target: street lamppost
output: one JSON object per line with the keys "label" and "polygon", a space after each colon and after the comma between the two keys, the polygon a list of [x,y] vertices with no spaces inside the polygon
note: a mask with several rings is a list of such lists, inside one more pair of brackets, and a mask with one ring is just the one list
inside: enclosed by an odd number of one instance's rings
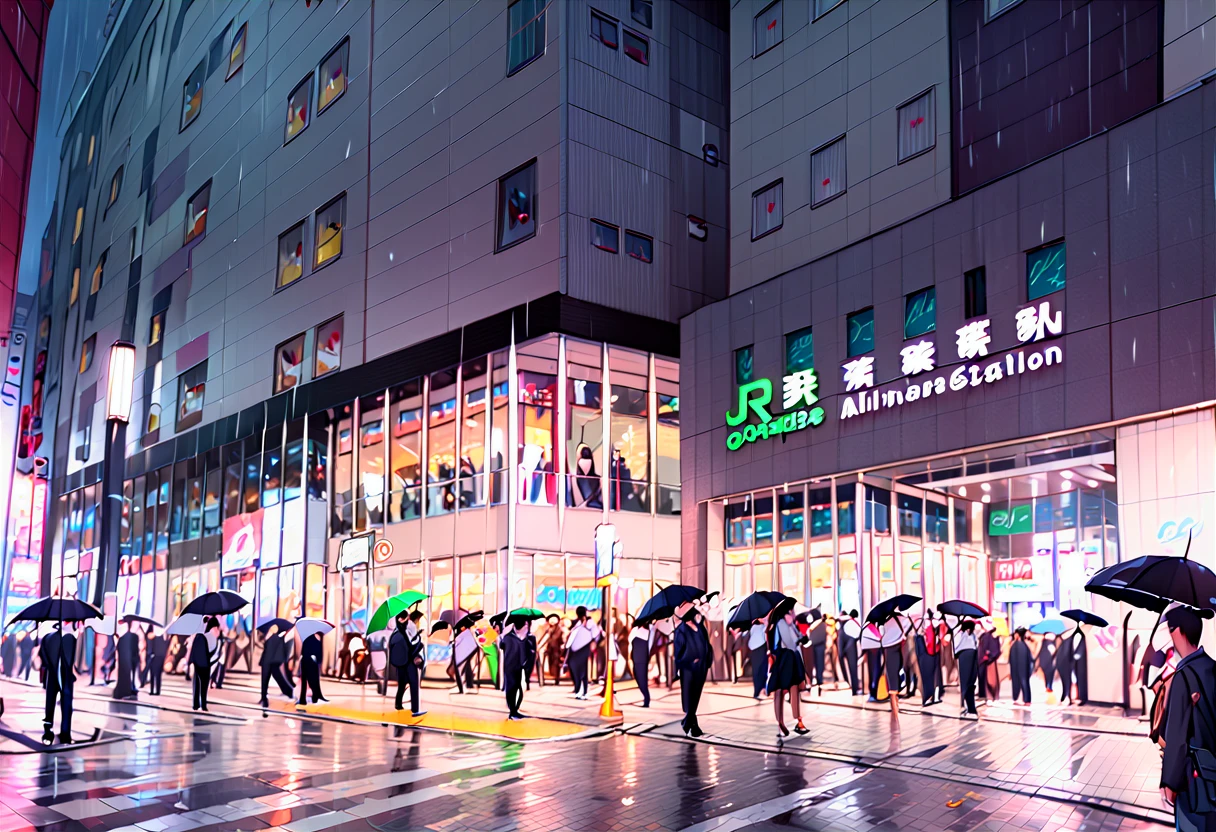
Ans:
{"label": "street lamppost", "polygon": [[107,390],[107,440],[102,463],[102,486],[103,502],[100,519],[102,533],[100,541],[99,564],[93,595],[95,606],[102,607],[105,593],[114,591],[117,586],[119,537],[123,505],[123,484],[126,431],[132,408],[136,346],[120,339],[111,346]]}

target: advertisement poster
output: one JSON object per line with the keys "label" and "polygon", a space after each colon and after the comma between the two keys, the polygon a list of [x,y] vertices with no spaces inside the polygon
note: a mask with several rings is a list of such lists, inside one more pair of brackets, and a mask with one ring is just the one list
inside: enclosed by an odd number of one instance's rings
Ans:
{"label": "advertisement poster", "polygon": [[223,574],[229,574],[257,566],[260,554],[263,510],[259,509],[251,513],[225,518],[222,528],[223,550],[221,557],[221,570]]}
{"label": "advertisement poster", "polygon": [[997,603],[1042,602],[1051,603],[1054,599],[1052,559],[1051,554],[1037,554],[1030,557],[997,560],[992,562],[993,578],[993,598]]}

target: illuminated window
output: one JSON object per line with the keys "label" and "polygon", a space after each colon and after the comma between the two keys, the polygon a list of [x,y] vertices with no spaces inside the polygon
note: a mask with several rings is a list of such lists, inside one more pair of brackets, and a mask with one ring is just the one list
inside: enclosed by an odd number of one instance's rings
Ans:
{"label": "illuminated window", "polygon": [[847,318],[847,353],[850,358],[872,351],[874,347],[874,311],[872,307],[850,314]]}
{"label": "illuminated window", "polygon": [[843,136],[811,154],[812,207],[816,207],[844,193],[846,189],[845,146],[845,138]]}
{"label": "illuminated window", "polygon": [[180,432],[199,424],[202,418],[207,372],[207,361],[202,362],[179,375],[178,408],[176,431]]}
{"label": "illuminated window", "polygon": [[347,87],[348,69],[349,39],[346,39],[333,50],[322,62],[320,66],[318,104],[317,110],[318,114],[324,112],[330,105],[344,94]]}
{"label": "illuminated window", "polygon": [[164,334],[165,320],[165,312],[161,311],[153,315],[151,319],[150,325],[148,345],[151,346],[160,342]]}
{"label": "illuminated window", "polygon": [[920,336],[935,331],[935,287],[929,287],[906,296],[905,301],[905,310],[904,339]]}
{"label": "illuminated window", "polygon": [[753,347],[751,345],[739,348],[734,351],[735,377],[736,384],[741,385],[752,381],[754,372],[753,363]]}
{"label": "illuminated window", "polygon": [[455,510],[456,500],[454,482],[457,468],[456,449],[456,379],[454,369],[431,374],[428,399],[427,436],[427,515],[432,516],[447,513]]}
{"label": "illuminated window", "polygon": [[649,65],[649,40],[644,36],[633,32],[627,29],[623,29],[623,51],[630,58],[643,65]]}
{"label": "illuminated window", "polygon": [[314,268],[318,268],[338,258],[342,254],[343,238],[345,226],[345,194],[341,194],[317,212],[315,223],[315,261]]}
{"label": "illuminated window", "polygon": [[107,207],[113,206],[116,202],[122,185],[123,179],[124,168],[120,165],[113,175],[111,183]]}
{"label": "illuminated window", "polygon": [[756,240],[782,227],[783,223],[783,181],[779,180],[756,192],[752,197],[752,239]]}
{"label": "illuminated window", "polygon": [[79,372],[83,373],[90,369],[93,362],[95,351],[97,336],[94,334],[86,338],[82,345],[79,366]]}
{"label": "illuminated window", "polygon": [[184,85],[183,96],[183,105],[180,130],[185,130],[200,114],[203,95],[203,85],[206,75],[206,61],[204,60],[193,70]]}
{"label": "illuminated window", "polygon": [[777,0],[755,16],[753,23],[754,48],[753,56],[757,57],[779,44],[783,39],[783,10],[781,0]]}
{"label": "illuminated window", "polygon": [[421,516],[421,487],[422,465],[421,460],[422,406],[421,383],[418,379],[390,390],[391,445],[389,450],[390,480],[389,518],[391,522],[416,519]]}
{"label": "illuminated window", "polygon": [[108,248],[100,256],[92,274],[90,291],[90,295],[96,295],[102,286],[105,263],[108,255]]}
{"label": "illuminated window", "polygon": [[555,505],[557,498],[554,445],[558,433],[557,412],[557,377],[558,339],[554,335],[520,346],[517,351],[519,419],[517,423],[519,432],[517,461],[519,482],[518,500],[522,504]]}
{"label": "illuminated window", "polygon": [[75,244],[79,239],[81,234],[83,221],[83,207],[78,207],[76,211],[72,243]]}
{"label": "illuminated window", "polygon": [[507,75],[510,76],[544,54],[546,46],[546,11],[548,0],[515,0],[508,8],[509,39],[508,44],[508,64]]}
{"label": "illuminated window", "polygon": [[314,362],[313,377],[318,378],[340,369],[343,338],[343,316],[340,315],[316,327],[314,335]]}
{"label": "illuminated window", "polygon": [[653,238],[627,229],[625,235],[625,252],[628,256],[646,263],[653,263]]}
{"label": "illuminated window", "polygon": [[933,148],[936,142],[935,125],[932,90],[930,90],[897,109],[898,127],[898,158],[901,163]]}
{"label": "illuminated window", "polygon": [[291,284],[303,276],[303,242],[304,222],[302,221],[280,235],[278,245],[278,263],[276,283],[276,288],[282,288]]}
{"label": "illuminated window", "polygon": [[311,73],[294,88],[288,97],[284,144],[289,142],[309,126],[309,113],[312,85],[312,75]]}
{"label": "illuminated window", "polygon": [[647,28],[652,28],[653,24],[653,0],[631,0],[631,17],[638,24]]}
{"label": "illuminated window", "polygon": [[484,477],[486,458],[486,441],[488,392],[487,385],[487,357],[483,357],[465,363],[462,368],[461,389],[460,455],[457,462],[457,491],[459,509],[484,506]]}
{"label": "illuminated window", "polygon": [[226,75],[226,80],[231,78],[243,66],[246,55],[247,24],[243,24],[237,31],[234,36],[231,44],[229,58],[229,64]]}
{"label": "illuminated window", "polygon": [[619,44],[617,22],[593,9],[591,9],[591,37],[597,40],[611,49],[616,50]]}
{"label": "illuminated window", "polygon": [[301,333],[293,338],[278,345],[275,351],[275,362],[273,392],[278,394],[297,385],[303,380],[302,375],[304,360],[305,336]]}
{"label": "illuminated window", "polygon": [[78,301],[80,289],[80,282],[81,270],[79,266],[74,268],[72,276],[72,281],[69,300],[69,305],[75,304]]}
{"label": "illuminated window", "polygon": [[1066,280],[1066,251],[1064,242],[1060,242],[1026,253],[1028,300],[1034,300],[1065,288]]}
{"label": "illuminated window", "polygon": [[814,368],[814,361],[812,331],[812,327],[806,327],[789,333],[785,337],[786,367],[786,373],[790,374]]}
{"label": "illuminated window", "polygon": [[654,360],[657,391],[657,451],[656,469],[657,477],[657,513],[667,515],[677,515],[681,513],[679,368],[678,362],[665,360],[656,356]]}
{"label": "illuminated window", "polygon": [[188,201],[186,211],[186,219],[184,243],[189,243],[196,238],[205,234],[207,225],[207,218],[211,186],[211,181],[209,180]]}
{"label": "illuminated window", "polygon": [[496,251],[500,251],[534,236],[536,232],[536,160],[534,159],[499,180],[498,197],[499,228]]}
{"label": "illuminated window", "polygon": [[597,249],[616,254],[619,250],[619,231],[618,227],[596,220],[591,220],[591,244]]}

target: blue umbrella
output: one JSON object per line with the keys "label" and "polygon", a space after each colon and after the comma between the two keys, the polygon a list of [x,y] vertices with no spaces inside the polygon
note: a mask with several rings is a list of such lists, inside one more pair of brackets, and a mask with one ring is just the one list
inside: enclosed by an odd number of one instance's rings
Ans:
{"label": "blue umbrella", "polygon": [[1063,635],[1068,628],[1064,621],[1057,619],[1045,619],[1028,628],[1031,633],[1042,635],[1047,634]]}

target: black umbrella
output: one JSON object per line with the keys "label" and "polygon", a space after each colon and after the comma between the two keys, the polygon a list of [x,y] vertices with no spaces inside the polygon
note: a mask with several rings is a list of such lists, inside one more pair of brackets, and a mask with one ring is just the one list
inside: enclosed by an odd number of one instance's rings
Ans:
{"label": "black umbrella", "polygon": [[750,628],[756,620],[764,618],[769,615],[775,606],[787,597],[783,593],[772,591],[759,591],[748,596],[732,611],[727,627],[742,630]]}
{"label": "black umbrella", "polygon": [[125,623],[145,623],[157,627],[163,627],[163,625],[158,621],[149,617],[136,614],[127,614],[120,619]]}
{"label": "black umbrella", "polygon": [[1076,609],[1070,609],[1060,613],[1061,616],[1075,621],[1079,624],[1089,624],[1094,626],[1103,627],[1108,626],[1108,622],[1103,618],[1087,611]]}
{"label": "black umbrella", "polygon": [[265,635],[272,626],[277,626],[280,633],[290,630],[294,625],[292,622],[282,618],[274,618],[256,627],[258,631]]}
{"label": "black umbrella", "polygon": [[1145,606],[1150,600],[1135,593],[1175,602],[1198,609],[1216,609],[1216,573],[1202,564],[1185,557],[1154,555],[1145,555],[1101,570],[1087,582],[1086,589],[1094,593],[1160,612],[1164,605],[1157,609]]}
{"label": "black umbrella", "polygon": [[201,594],[195,598],[183,609],[181,614],[215,615],[214,616],[233,614],[248,604],[247,600],[237,593],[229,590],[220,590]]}
{"label": "black umbrella", "polygon": [[1171,602],[1167,599],[1118,584],[1110,584],[1099,586],[1091,586],[1093,580],[1098,578],[1101,573],[1097,573],[1086,587],[1087,591],[1118,602],[1126,603],[1134,607],[1148,610],[1157,613],[1162,613]]}
{"label": "black umbrella", "polygon": [[489,625],[496,630],[501,631],[508,613],[504,612],[493,615],[489,620]]}
{"label": "black umbrella", "polygon": [[453,626],[461,619],[469,613],[462,609],[456,609],[454,610],[445,610],[440,613],[438,620]]}
{"label": "black umbrella", "polygon": [[100,620],[104,617],[101,611],[89,603],[73,598],[45,597],[30,604],[12,618],[9,623],[22,620],[35,622],[48,621],[82,621],[95,618]]}
{"label": "black umbrella", "polygon": [[651,621],[669,618],[674,615],[675,608],[682,604],[694,601],[705,594],[703,590],[690,586],[676,584],[662,589],[646,602],[636,617],[637,621]]}
{"label": "black umbrella", "polygon": [[445,621],[438,621],[431,627],[430,635],[434,635],[441,630],[449,629],[451,625]]}
{"label": "black umbrella", "polygon": [[897,612],[906,610],[922,600],[919,596],[907,594],[900,594],[879,603],[872,608],[866,618],[866,622],[878,624],[883,623]]}
{"label": "black umbrella", "polygon": [[472,612],[458,620],[454,626],[454,629],[458,630],[471,628],[484,617],[484,612],[479,610]]}
{"label": "black umbrella", "polygon": [[957,617],[966,617],[981,618],[989,616],[989,612],[975,604],[965,601],[956,599],[944,602],[937,605],[937,610],[945,615],[949,615]]}

